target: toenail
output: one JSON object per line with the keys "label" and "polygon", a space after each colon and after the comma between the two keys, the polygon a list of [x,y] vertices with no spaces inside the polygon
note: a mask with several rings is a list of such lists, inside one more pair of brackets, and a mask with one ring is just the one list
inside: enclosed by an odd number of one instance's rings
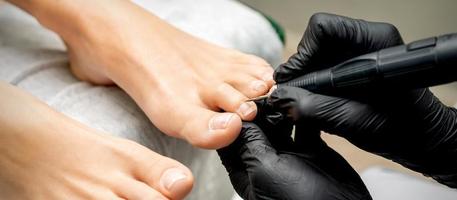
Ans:
{"label": "toenail", "polygon": [[268,86],[267,86],[265,82],[263,81],[255,80],[257,81],[253,81],[251,84],[253,90],[254,89],[256,91],[260,92],[264,92],[266,91]]}
{"label": "toenail", "polygon": [[262,80],[267,82],[273,80],[273,73],[269,72],[265,72],[263,76],[262,75]]}
{"label": "toenail", "polygon": [[228,128],[227,127],[230,121],[234,115],[235,114],[227,113],[220,113],[222,114],[218,114],[212,118],[211,119],[209,125],[210,130],[215,130]]}
{"label": "toenail", "polygon": [[179,188],[179,182],[184,181],[186,178],[187,180],[187,175],[180,169],[176,168],[172,168],[167,170],[162,174],[162,176],[160,180],[161,184],[169,191],[171,192],[179,190],[181,190],[181,188]]}
{"label": "toenail", "polygon": [[247,102],[243,103],[242,103],[239,108],[238,111],[243,117],[247,117],[256,111],[256,109],[251,105]]}

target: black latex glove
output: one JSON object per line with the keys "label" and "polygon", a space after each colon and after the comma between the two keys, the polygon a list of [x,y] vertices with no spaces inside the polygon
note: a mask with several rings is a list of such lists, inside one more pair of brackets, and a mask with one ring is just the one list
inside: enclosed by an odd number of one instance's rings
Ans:
{"label": "black latex glove", "polygon": [[225,148],[218,150],[223,164],[227,170],[231,181],[238,194],[246,200],[305,200],[309,199],[318,200],[360,200],[371,199],[368,191],[358,175],[342,157],[330,148],[320,139],[318,131],[314,130],[312,134],[306,134],[302,126],[297,126],[295,131],[306,137],[299,137],[292,141],[290,135],[293,127],[289,124],[278,124],[274,126],[262,119],[267,119],[261,116],[255,123],[244,122],[240,135],[235,142]]}
{"label": "black latex glove", "polygon": [[[316,94],[298,88],[284,87],[276,90],[268,100],[269,104],[274,108],[286,114],[298,124],[306,123],[318,126],[321,130],[344,137],[354,144],[363,149],[393,160],[411,169],[432,177],[438,181],[451,187],[457,187],[457,111],[442,104],[427,88],[405,91],[366,91],[362,93],[347,94],[343,97],[335,97]],[[311,71],[330,67],[348,59],[356,56],[403,43],[400,35],[395,27],[389,24],[368,22],[329,14],[318,14],[313,16],[298,48],[298,53],[294,55],[277,69],[275,75],[276,81],[280,83]]]}

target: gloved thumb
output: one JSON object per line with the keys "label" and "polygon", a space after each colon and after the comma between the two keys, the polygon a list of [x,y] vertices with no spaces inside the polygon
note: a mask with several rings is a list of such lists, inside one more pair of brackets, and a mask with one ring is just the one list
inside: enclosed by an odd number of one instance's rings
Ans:
{"label": "gloved thumb", "polygon": [[255,191],[251,188],[252,186],[249,181],[251,176],[260,170],[256,168],[262,168],[264,161],[271,162],[271,160],[278,159],[277,152],[272,146],[263,132],[255,123],[244,122],[239,137],[230,145],[217,151],[221,159],[224,166],[229,174],[230,179],[237,193],[245,199],[255,199]]}

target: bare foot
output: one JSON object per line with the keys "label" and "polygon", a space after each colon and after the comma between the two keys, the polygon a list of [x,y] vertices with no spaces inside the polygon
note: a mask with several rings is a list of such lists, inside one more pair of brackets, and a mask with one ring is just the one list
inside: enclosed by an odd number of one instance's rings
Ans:
{"label": "bare foot", "polygon": [[256,114],[256,107],[254,103],[244,102],[248,98],[265,94],[274,83],[272,78],[273,70],[264,60],[254,56],[243,54],[234,50],[222,48],[191,36],[173,27],[142,9],[127,1],[116,2],[105,6],[103,11],[89,14],[76,23],[81,27],[78,32],[56,31],[61,35],[68,45],[72,70],[81,79],[100,84],[110,84],[114,82],[124,89],[139,105],[146,113],[152,122],[162,131],[172,136],[185,139],[196,146],[207,148],[218,148],[230,144],[237,136],[241,127],[241,120],[252,120]]}
{"label": "bare foot", "polygon": [[0,181],[0,199],[20,200],[35,199],[57,200],[64,199],[127,199],[131,200],[152,199],[182,199],[192,188],[193,178],[191,173],[187,168],[176,161],[162,156],[136,143],[127,140],[110,137],[76,122],[52,110],[32,97],[6,84],[0,83],[0,92],[3,96],[0,100],[0,128]]}

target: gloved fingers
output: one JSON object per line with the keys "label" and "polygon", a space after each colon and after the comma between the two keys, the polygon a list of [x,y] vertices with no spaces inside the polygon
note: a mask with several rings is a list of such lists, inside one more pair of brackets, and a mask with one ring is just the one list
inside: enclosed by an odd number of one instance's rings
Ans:
{"label": "gloved fingers", "polygon": [[275,71],[274,78],[276,82],[281,83],[312,71],[330,67],[356,56],[364,54],[388,47],[395,46],[403,43],[401,36],[395,26],[387,23],[370,22],[326,13],[317,13],[311,17],[302,39],[297,48],[297,52],[289,58],[287,62],[279,66]]}
{"label": "gloved fingers", "polygon": [[256,102],[257,107],[259,108],[257,116],[253,122],[261,128],[263,133],[270,142],[273,148],[277,150],[290,150],[291,146],[293,142],[291,137],[293,128],[293,123],[291,120],[284,117],[283,113],[277,111],[267,104],[265,100],[260,102]]}
{"label": "gloved fingers", "polygon": [[223,148],[216,150],[220,158],[222,163],[226,170],[229,176],[231,182],[235,190],[239,194],[243,196],[245,192],[251,191],[251,185],[248,174],[246,170],[246,166],[241,159],[240,151],[244,144],[244,142],[242,138],[244,134],[243,130],[236,140],[231,144]]}
{"label": "gloved fingers", "polygon": [[241,162],[240,157],[237,152],[231,152],[230,150],[226,151],[230,146],[223,149],[216,150],[220,157],[223,165],[228,173],[231,182],[235,190],[239,195],[244,197],[250,195],[251,187],[252,188],[248,173],[247,172],[244,163]]}
{"label": "gloved fingers", "polygon": [[258,101],[254,101],[258,109],[257,108],[257,113],[256,118],[252,121],[256,124],[258,124],[262,126],[264,130],[268,132],[270,129],[268,128],[276,127],[276,125],[282,123],[285,119],[283,115],[279,112],[275,110],[268,104],[266,100],[260,100]]}
{"label": "gloved fingers", "polygon": [[330,177],[328,181],[332,183],[327,186],[327,192],[344,194],[342,199],[372,199],[366,187],[360,177],[357,173],[344,158],[330,147],[321,139],[319,131],[313,127],[310,122],[309,124],[297,123],[295,127],[295,140],[294,145],[296,154],[303,158],[304,161],[308,163],[308,165],[317,167],[319,171],[327,177]]}
{"label": "gloved fingers", "polygon": [[[368,192],[358,176],[346,162],[341,162],[339,155],[332,151],[329,151],[327,146],[315,151],[317,153],[309,155],[307,154],[280,152],[272,148],[267,138],[259,127],[252,123],[244,123],[242,131],[238,139],[232,144],[218,151],[224,164],[229,171],[230,178],[233,185],[238,194],[247,200],[262,199],[289,199],[293,200],[298,199],[371,199]],[[231,159],[229,162],[225,159]]]}
{"label": "gloved fingers", "polygon": [[258,165],[258,163],[265,159],[269,159],[272,157],[276,157],[277,152],[272,146],[267,137],[264,133],[260,127],[253,123],[248,122],[244,122],[243,124],[241,133],[239,138],[240,146],[238,154],[240,155],[241,161],[245,164],[247,168],[254,167]]}
{"label": "gloved fingers", "polygon": [[[221,159],[228,172],[238,170],[233,168],[241,168],[245,169],[246,167],[245,161],[249,160],[250,156],[257,156],[257,158],[261,158],[271,153],[274,154],[277,152],[271,147],[271,145],[260,127],[255,124],[251,122],[242,122],[242,128],[239,135],[233,143],[226,147],[222,148],[217,151]],[[259,149],[264,149],[266,148],[271,150],[271,152],[261,151],[254,150],[259,147],[263,147]]]}
{"label": "gloved fingers", "polygon": [[232,144],[224,148],[217,150],[224,166],[227,170],[232,184],[239,195],[246,199],[255,199],[252,198],[254,190],[251,189],[252,185],[251,184],[250,174],[263,169],[263,162],[270,162],[278,159],[277,151],[271,145],[261,129],[256,124],[248,122],[244,122],[240,135]]}
{"label": "gloved fingers", "polygon": [[347,138],[354,134],[376,134],[378,130],[379,124],[384,124],[386,119],[381,112],[377,112],[374,108],[368,105],[342,98],[322,95],[313,93],[306,90],[294,87],[281,87],[274,91],[268,100],[268,102],[273,108],[278,110],[291,118],[296,124],[311,123],[319,129],[331,133],[340,135]]}
{"label": "gloved fingers", "polygon": [[238,170],[238,168],[246,168],[250,166],[256,166],[256,163],[263,159],[276,156],[276,150],[272,146],[260,127],[253,123],[249,122],[243,122],[242,129],[237,139],[233,143],[226,147],[222,148],[217,151],[221,159],[223,164],[229,172],[232,171]]}
{"label": "gloved fingers", "polygon": [[302,122],[296,124],[295,126],[294,145],[294,152],[299,153],[310,155],[314,155],[318,153],[321,149],[325,148],[329,148],[321,138],[320,130],[319,130],[313,122],[309,121],[300,121]]}
{"label": "gloved fingers", "polygon": [[[408,119],[408,121],[422,121],[433,122],[430,124],[435,124],[443,120],[442,119],[434,116],[438,114],[445,114],[448,107],[441,102],[428,88],[419,88],[421,89],[405,90],[398,90],[386,91],[382,93],[374,94],[369,94],[369,97],[365,98],[369,104],[376,107],[381,109],[387,113],[395,113],[391,117],[399,120],[403,120]],[[429,127],[428,129],[433,127]]]}
{"label": "gloved fingers", "polygon": [[396,27],[389,23],[377,22],[373,22],[331,14],[323,13],[316,13],[311,18],[308,27],[309,33],[311,35],[310,39],[314,39],[318,43],[325,45],[330,45],[334,43],[341,44],[346,44],[350,46],[342,47],[348,50],[352,50],[352,53],[367,53],[381,49],[402,44],[404,43],[399,32]]}

